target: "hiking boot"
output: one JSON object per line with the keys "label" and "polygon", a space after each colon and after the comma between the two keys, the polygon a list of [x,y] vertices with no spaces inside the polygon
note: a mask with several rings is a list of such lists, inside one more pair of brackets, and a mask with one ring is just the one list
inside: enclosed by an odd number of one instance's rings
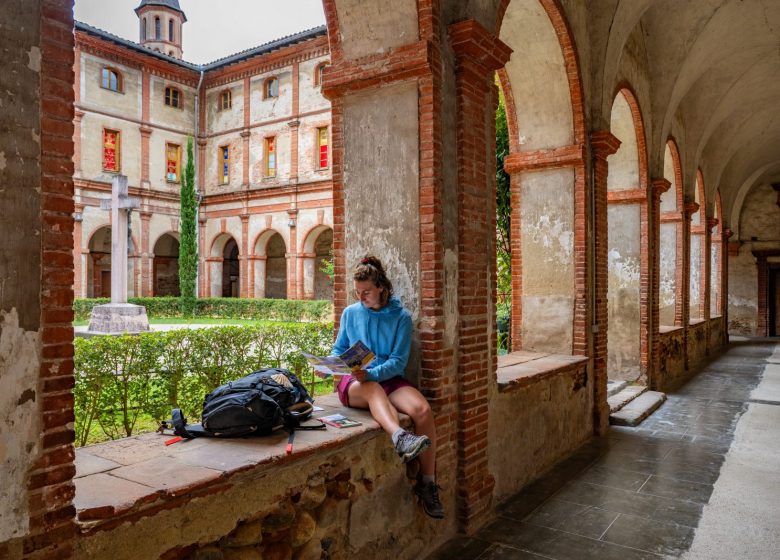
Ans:
{"label": "hiking boot", "polygon": [[439,497],[439,486],[433,482],[425,483],[419,480],[414,488],[414,492],[418,497],[426,514],[431,517],[437,519],[442,519],[444,516],[444,510]]}
{"label": "hiking boot", "polygon": [[408,463],[414,459],[428,447],[431,443],[430,439],[424,435],[419,436],[405,431],[398,437],[395,447],[398,454],[402,459],[404,463]]}

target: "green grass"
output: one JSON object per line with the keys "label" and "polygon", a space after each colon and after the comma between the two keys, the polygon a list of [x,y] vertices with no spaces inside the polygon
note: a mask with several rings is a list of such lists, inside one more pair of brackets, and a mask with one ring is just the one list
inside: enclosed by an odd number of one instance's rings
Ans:
{"label": "green grass", "polygon": [[[154,317],[149,319],[149,324],[203,324],[226,325],[267,325],[294,324],[292,323],[283,323],[276,321],[263,320],[243,319],[215,318],[197,317],[199,318],[188,318],[174,317],[170,318],[160,317]],[[89,326],[89,320],[78,320],[73,322],[73,326]]]}

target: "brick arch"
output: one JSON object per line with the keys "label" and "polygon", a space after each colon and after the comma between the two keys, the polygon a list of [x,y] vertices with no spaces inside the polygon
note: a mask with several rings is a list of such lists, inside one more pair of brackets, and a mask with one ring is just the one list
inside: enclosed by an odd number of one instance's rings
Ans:
{"label": "brick arch", "polygon": [[710,260],[707,253],[709,244],[706,192],[703,174],[699,167],[695,173],[694,200],[698,205],[691,215],[690,236],[690,282],[689,310],[691,319],[707,319],[709,315],[709,284]]}
{"label": "brick arch", "polygon": [[[673,136],[669,136],[664,146],[664,177],[674,184],[674,190],[663,193],[661,198],[659,223],[659,275],[660,279],[659,292],[659,325],[682,327],[686,323],[683,315],[686,268],[684,260],[685,254],[684,193],[682,168],[679,149],[676,140]],[[670,196],[674,204],[667,204]],[[673,296],[674,301],[673,305],[669,302]]]}
{"label": "brick arch", "polygon": [[[644,121],[642,113],[637,97],[633,88],[628,82],[623,81],[617,85],[613,100],[612,110],[619,95],[623,97],[628,105],[630,112],[636,140],[636,158],[637,172],[639,181],[637,187],[646,191],[649,183],[649,171],[646,134]],[[623,147],[623,146],[618,150],[618,154]],[[610,120],[612,115],[610,112]]]}
{"label": "brick arch", "polygon": [[233,235],[223,232],[219,232],[212,240],[211,245],[210,243],[209,257],[216,258],[222,258],[225,246],[231,239],[236,242],[240,252],[241,246]]}
{"label": "brick arch", "polygon": [[684,203],[684,190],[682,168],[679,148],[676,139],[671,135],[664,146],[669,148],[671,157],[674,177],[676,207],[678,210],[682,210]]}
{"label": "brick arch", "polygon": [[309,229],[302,237],[303,239],[302,249],[304,253],[313,253],[315,249],[315,244],[319,236],[326,231],[334,229],[330,226],[325,224],[318,224]]}
{"label": "brick arch", "polygon": [[154,253],[154,249],[157,245],[157,244],[164,236],[169,235],[175,239],[179,242],[181,242],[180,237],[179,231],[169,230],[157,236],[151,244],[150,242],[150,248],[151,246]]}
{"label": "brick arch", "polygon": [[275,234],[279,234],[285,244],[286,249],[289,251],[289,243],[279,231],[270,227],[260,232],[255,238],[252,245],[253,249],[251,254],[255,256],[266,256],[267,245],[269,241]]}

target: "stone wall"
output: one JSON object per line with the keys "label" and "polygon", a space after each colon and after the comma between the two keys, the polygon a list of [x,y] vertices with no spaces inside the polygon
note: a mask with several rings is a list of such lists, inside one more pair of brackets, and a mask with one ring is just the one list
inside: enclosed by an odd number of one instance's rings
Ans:
{"label": "stone wall", "polygon": [[681,327],[660,333],[656,361],[658,368],[651,380],[652,390],[665,391],[677,386],[687,379],[686,362],[685,330]]}

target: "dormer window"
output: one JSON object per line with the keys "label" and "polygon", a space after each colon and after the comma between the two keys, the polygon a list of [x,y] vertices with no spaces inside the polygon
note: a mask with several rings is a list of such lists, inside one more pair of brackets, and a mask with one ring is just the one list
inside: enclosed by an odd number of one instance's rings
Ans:
{"label": "dormer window", "polygon": [[172,87],[165,87],[165,105],[169,106],[173,108],[182,108],[182,96],[181,91],[177,89]]}
{"label": "dormer window", "polygon": [[273,98],[277,98],[279,94],[278,91],[278,78],[274,77],[270,77],[265,81],[264,90],[264,99]]}
{"label": "dormer window", "polygon": [[118,71],[112,68],[104,67],[101,74],[101,87],[108,90],[116,92],[122,92],[123,88],[122,78],[122,74]]}
{"label": "dormer window", "polygon": [[230,90],[226,90],[221,92],[219,96],[218,107],[219,110],[226,110],[232,108],[232,94]]}
{"label": "dormer window", "polygon": [[327,62],[323,62],[316,66],[314,74],[314,85],[319,87],[322,83],[323,73],[326,66],[327,66]]}

